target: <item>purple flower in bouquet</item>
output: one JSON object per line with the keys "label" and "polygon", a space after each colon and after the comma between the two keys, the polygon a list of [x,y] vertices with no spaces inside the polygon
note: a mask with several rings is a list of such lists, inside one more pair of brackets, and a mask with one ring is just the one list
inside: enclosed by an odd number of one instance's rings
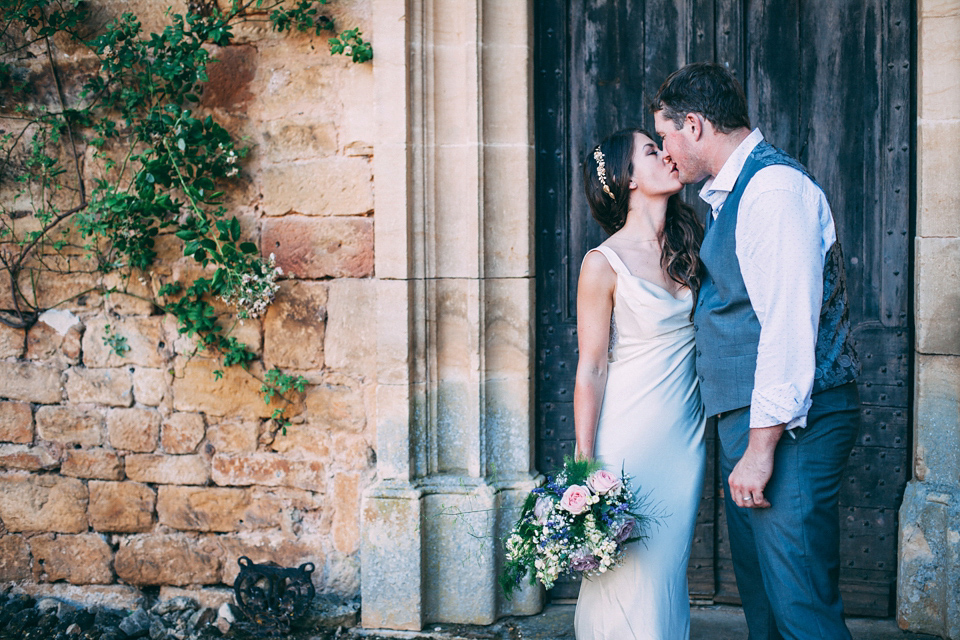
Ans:
{"label": "purple flower in bouquet", "polygon": [[600,566],[598,561],[594,555],[588,552],[581,550],[572,556],[571,559],[570,568],[575,571],[583,572],[595,570]]}
{"label": "purple flower in bouquet", "polygon": [[533,513],[539,525],[545,524],[550,514],[553,510],[553,501],[550,499],[543,496],[538,496],[536,503],[533,509]]}
{"label": "purple flower in bouquet", "polygon": [[629,518],[622,523],[616,533],[615,538],[618,543],[622,543],[630,537],[633,532],[636,525],[635,519]]}

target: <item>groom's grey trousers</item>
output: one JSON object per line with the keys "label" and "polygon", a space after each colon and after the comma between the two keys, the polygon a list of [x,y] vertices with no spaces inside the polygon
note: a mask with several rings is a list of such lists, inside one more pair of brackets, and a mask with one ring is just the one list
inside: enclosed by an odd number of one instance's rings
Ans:
{"label": "groom's grey trousers", "polygon": [[838,501],[841,477],[859,430],[859,397],[855,382],[814,394],[806,428],[795,429],[796,438],[785,432],[776,448],[773,474],[764,493],[772,507],[751,509],[737,507],[730,496],[728,477],[746,449],[749,435],[749,407],[721,414],[718,419],[726,515],[737,583],[748,624],[750,640],[799,639],[846,640],[851,637],[843,621],[842,605],[837,586],[839,570],[839,524]]}

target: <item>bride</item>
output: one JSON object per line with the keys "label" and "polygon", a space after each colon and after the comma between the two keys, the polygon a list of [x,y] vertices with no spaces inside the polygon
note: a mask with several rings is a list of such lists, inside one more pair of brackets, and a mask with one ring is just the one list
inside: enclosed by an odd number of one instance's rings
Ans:
{"label": "bride", "polygon": [[574,397],[574,416],[578,455],[599,459],[611,472],[623,470],[632,477],[633,485],[661,515],[659,523],[646,532],[646,540],[628,546],[622,566],[583,581],[576,609],[575,626],[577,640],[675,640],[689,638],[690,616],[686,573],[703,480],[705,453],[703,435],[704,419],[695,367],[694,328],[690,319],[702,273],[698,253],[703,231],[692,209],[677,196],[682,187],[677,170],[646,132],[632,128],[615,133],[595,147],[583,164],[586,195],[593,216],[610,235],[604,243],[588,252],[582,263],[577,298],[579,356]]}

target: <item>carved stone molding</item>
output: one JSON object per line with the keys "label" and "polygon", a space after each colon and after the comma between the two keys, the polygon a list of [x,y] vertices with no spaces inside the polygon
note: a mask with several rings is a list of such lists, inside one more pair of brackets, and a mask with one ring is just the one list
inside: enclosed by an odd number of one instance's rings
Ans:
{"label": "carved stone molding", "polygon": [[532,6],[512,0],[373,0],[373,21],[376,40],[375,81],[378,128],[375,145],[377,322],[378,377],[377,381],[378,481],[363,494],[361,574],[364,626],[416,630],[427,622],[490,623],[506,613],[535,613],[542,605],[542,592],[531,588],[507,603],[499,593],[496,580],[501,553],[500,539],[526,493],[534,486],[532,397],[533,371],[533,161],[531,104]]}

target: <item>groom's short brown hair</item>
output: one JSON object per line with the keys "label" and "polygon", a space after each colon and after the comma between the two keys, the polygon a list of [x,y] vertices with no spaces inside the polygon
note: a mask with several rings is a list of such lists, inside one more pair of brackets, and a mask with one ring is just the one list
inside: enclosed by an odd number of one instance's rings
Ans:
{"label": "groom's short brown hair", "polygon": [[741,127],[750,127],[745,94],[739,82],[726,68],[716,63],[699,62],[689,64],[670,74],[659,89],[650,106],[652,112],[664,111],[663,115],[674,122],[675,126],[680,130],[687,113],[699,113],[721,133],[727,133]]}

